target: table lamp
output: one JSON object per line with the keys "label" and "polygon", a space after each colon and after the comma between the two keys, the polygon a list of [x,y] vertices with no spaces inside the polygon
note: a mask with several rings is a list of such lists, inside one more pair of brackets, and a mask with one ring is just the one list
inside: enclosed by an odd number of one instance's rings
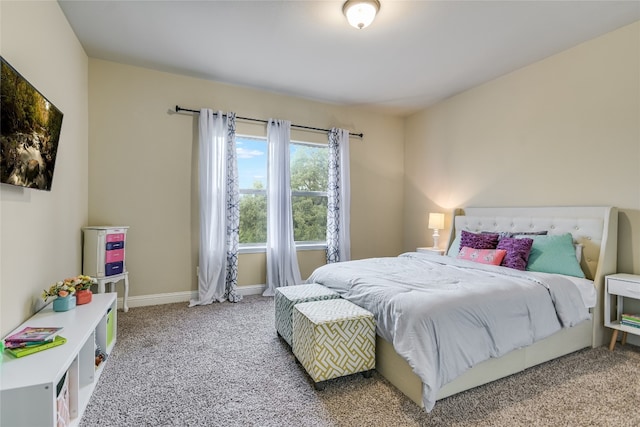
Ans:
{"label": "table lamp", "polygon": [[444,228],[444,213],[429,213],[428,228],[434,230],[433,235],[433,249],[438,249],[439,243],[439,230]]}

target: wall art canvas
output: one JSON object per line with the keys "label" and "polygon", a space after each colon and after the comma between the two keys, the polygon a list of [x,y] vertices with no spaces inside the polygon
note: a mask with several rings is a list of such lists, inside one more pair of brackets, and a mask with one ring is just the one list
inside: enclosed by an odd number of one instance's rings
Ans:
{"label": "wall art canvas", "polygon": [[51,191],[55,164],[63,118],[63,113],[57,108],[34,87],[4,59],[0,57],[1,66],[0,89],[1,94],[0,113],[0,182],[12,185]]}

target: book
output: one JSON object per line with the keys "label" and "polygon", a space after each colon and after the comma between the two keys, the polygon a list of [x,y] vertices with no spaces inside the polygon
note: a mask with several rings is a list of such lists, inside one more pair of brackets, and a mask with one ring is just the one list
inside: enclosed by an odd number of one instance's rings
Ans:
{"label": "book", "polygon": [[4,343],[4,347],[7,348],[13,349],[40,345],[44,344],[49,343],[54,340],[49,340],[51,341],[7,341]]}
{"label": "book", "polygon": [[47,342],[52,341],[57,334],[64,328],[61,327],[26,327],[18,332],[12,335],[5,338],[4,342],[29,342],[38,341],[42,342],[47,341]]}
{"label": "book", "polygon": [[638,322],[632,322],[624,320],[623,320],[619,323],[622,325],[636,328],[640,328],[640,323]]}
{"label": "book", "polygon": [[64,344],[67,340],[63,336],[57,335],[53,341],[44,344],[24,347],[20,348],[13,349],[7,348],[6,351],[16,358],[18,358],[45,350]]}
{"label": "book", "polygon": [[640,318],[637,318],[622,314],[621,321],[635,324],[640,325]]}
{"label": "book", "polygon": [[631,314],[623,313],[622,316],[623,319],[630,320],[638,322],[640,322],[640,315],[638,314]]}

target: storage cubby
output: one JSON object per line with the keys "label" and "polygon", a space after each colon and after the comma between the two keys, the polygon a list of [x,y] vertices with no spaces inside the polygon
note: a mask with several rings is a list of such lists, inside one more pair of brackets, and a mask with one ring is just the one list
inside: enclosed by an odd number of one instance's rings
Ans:
{"label": "storage cubby", "polygon": [[116,294],[110,293],[93,295],[92,303],[78,306],[66,312],[54,312],[50,304],[14,330],[12,334],[27,326],[48,327],[64,327],[59,334],[68,340],[65,344],[19,358],[14,358],[6,352],[3,356],[0,378],[0,426],[57,426],[58,386],[65,376],[68,395],[70,424],[74,426],[78,424],[108,359],[95,367],[95,349],[96,343],[108,356],[117,342],[117,309]]}

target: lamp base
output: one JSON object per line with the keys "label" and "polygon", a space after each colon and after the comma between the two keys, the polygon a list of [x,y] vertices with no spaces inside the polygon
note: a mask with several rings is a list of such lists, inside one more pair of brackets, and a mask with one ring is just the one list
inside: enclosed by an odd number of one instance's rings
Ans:
{"label": "lamp base", "polygon": [[433,249],[438,249],[439,247],[439,234],[438,229],[434,229],[433,238]]}

